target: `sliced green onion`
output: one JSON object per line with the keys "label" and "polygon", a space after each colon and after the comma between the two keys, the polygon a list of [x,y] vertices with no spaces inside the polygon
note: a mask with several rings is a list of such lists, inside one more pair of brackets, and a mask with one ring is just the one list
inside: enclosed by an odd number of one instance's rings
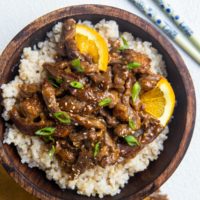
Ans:
{"label": "sliced green onion", "polygon": [[53,79],[55,78],[49,77],[48,78],[49,81],[52,85],[53,86],[56,88],[59,88],[61,83],[65,82],[64,81],[63,79],[59,78]]}
{"label": "sliced green onion", "polygon": [[56,81],[59,85],[63,83],[64,81],[64,80],[60,78],[57,78],[55,79]]}
{"label": "sliced green onion", "polygon": [[51,142],[49,141],[55,142],[55,140],[51,135],[49,136],[43,136],[43,138],[46,143]]}
{"label": "sliced green onion", "polygon": [[138,83],[140,82],[136,82],[133,86],[132,89],[131,94],[133,102],[134,102],[138,99],[141,88],[140,84]]}
{"label": "sliced green onion", "polygon": [[78,58],[71,61],[71,63],[72,67],[78,72],[84,72],[84,70],[81,65],[80,59]]}
{"label": "sliced green onion", "polygon": [[55,79],[51,78],[53,77],[48,77],[48,79],[52,86],[56,87],[54,88],[59,88],[59,86],[56,82]]}
{"label": "sliced green onion", "polygon": [[70,86],[72,86],[74,88],[78,89],[82,89],[83,88],[83,84],[80,82],[76,81],[72,81],[71,83],[70,81]]}
{"label": "sliced green onion", "polygon": [[124,138],[128,145],[131,146],[140,145],[138,140],[136,139],[137,138],[131,135],[127,135],[129,136],[125,136]]}
{"label": "sliced green onion", "polygon": [[99,152],[100,148],[100,142],[98,142],[95,144],[94,151],[94,157],[96,157]]}
{"label": "sliced green onion", "polygon": [[56,128],[52,127],[46,127],[44,128],[43,128],[35,132],[36,135],[41,136],[49,136],[53,134]]}
{"label": "sliced green onion", "polygon": [[135,69],[141,66],[141,63],[137,62],[130,62],[132,63],[128,63],[127,68],[130,70]]}
{"label": "sliced green onion", "polygon": [[54,117],[62,123],[66,124],[70,124],[71,122],[70,116],[65,112],[61,111],[60,112],[56,112],[53,114],[53,118]]}
{"label": "sliced green onion", "polygon": [[109,105],[112,101],[112,99],[110,98],[105,98],[101,100],[98,105],[103,107]]}
{"label": "sliced green onion", "polygon": [[78,58],[76,59],[75,59],[71,61],[71,65],[74,67],[80,66],[81,64],[80,59]]}
{"label": "sliced green onion", "polygon": [[126,49],[129,49],[129,46],[127,40],[122,36],[121,35],[122,42],[123,40],[123,44],[124,45],[120,46],[119,50],[122,51]]}
{"label": "sliced green onion", "polygon": [[48,154],[51,159],[53,158],[53,154],[54,155],[56,150],[54,145],[52,145],[52,147],[49,152]]}
{"label": "sliced green onion", "polygon": [[136,127],[135,122],[131,119],[129,119],[129,127],[134,130]]}

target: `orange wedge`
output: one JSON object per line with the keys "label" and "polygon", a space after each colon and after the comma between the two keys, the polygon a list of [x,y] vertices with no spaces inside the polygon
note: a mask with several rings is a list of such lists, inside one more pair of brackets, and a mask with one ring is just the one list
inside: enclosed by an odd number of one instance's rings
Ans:
{"label": "orange wedge", "polygon": [[94,62],[98,64],[99,68],[99,70],[104,71],[108,70],[107,69],[108,61],[108,49],[106,41],[103,38],[96,30],[83,24],[77,24],[76,27],[76,34],[75,38],[77,46],[80,52],[86,54],[90,55],[93,59]]}
{"label": "orange wedge", "polygon": [[145,93],[141,96],[141,100],[143,103],[145,107],[145,111],[147,112],[159,120],[160,120],[160,122],[164,127],[167,124],[173,113],[175,105],[175,95],[173,89],[171,85],[165,78],[161,78],[161,80],[160,80],[155,88]]}

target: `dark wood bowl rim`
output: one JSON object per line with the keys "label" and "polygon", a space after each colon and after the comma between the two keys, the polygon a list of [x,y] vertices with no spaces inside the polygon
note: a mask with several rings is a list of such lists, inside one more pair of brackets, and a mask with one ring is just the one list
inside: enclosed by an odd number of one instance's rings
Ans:
{"label": "dark wood bowl rim", "polygon": [[[128,197],[130,198],[137,197],[138,200],[150,194],[161,186],[172,174],[178,166],[182,159],[189,145],[192,135],[195,122],[196,110],[196,105],[195,94],[193,85],[192,80],[188,71],[182,59],[176,50],[168,40],[150,24],[139,17],[133,14],[123,10],[116,8],[104,5],[93,5],[81,5],[62,8],[49,13],[37,19],[27,26],[21,31],[17,34],[4,50],[0,58],[0,75],[2,78],[4,74],[5,66],[9,63],[10,55],[14,55],[16,48],[21,46],[32,34],[34,32],[40,29],[46,25],[51,23],[57,20],[62,20],[62,18],[68,16],[68,17],[77,15],[90,14],[103,15],[110,16],[122,19],[132,24],[134,20],[134,25],[138,26],[145,31],[147,31],[146,27],[148,27],[148,31],[151,36],[166,50],[171,51],[170,56],[173,61],[176,65],[181,76],[186,89],[188,106],[187,110],[186,123],[186,128],[181,142],[178,150],[169,164],[159,177],[156,178],[153,183],[151,183],[141,190],[136,194]],[[7,171],[10,176],[22,187],[28,192],[33,193],[36,197],[47,200],[52,199],[56,200],[60,198],[53,197],[41,189],[40,190],[36,190],[31,182],[28,178],[21,173],[19,169],[13,169],[9,167],[12,166],[12,158],[8,158],[2,142],[0,140],[0,157],[2,164]]]}

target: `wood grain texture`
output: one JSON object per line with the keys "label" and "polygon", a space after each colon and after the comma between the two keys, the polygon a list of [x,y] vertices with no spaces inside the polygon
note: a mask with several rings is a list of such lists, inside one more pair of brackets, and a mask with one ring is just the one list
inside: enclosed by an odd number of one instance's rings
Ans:
{"label": "wood grain texture", "polygon": [[[140,18],[132,14],[122,10],[107,6],[89,5],[77,6],[64,8],[50,13],[38,19],[24,29],[12,40],[4,51],[0,59],[0,78],[1,76],[0,84],[8,82],[16,73],[10,70],[14,68],[17,69],[17,64],[19,61],[22,50],[25,46],[31,46],[37,42],[44,39],[46,31],[49,31],[55,23],[69,17],[85,20],[90,20],[94,23],[98,22],[101,18],[117,20],[121,31],[126,31],[131,32],[143,39],[152,42],[154,47],[158,49],[163,56],[166,62],[169,80],[173,86],[178,104],[175,109],[174,118],[169,126],[170,128],[169,138],[165,143],[165,148],[158,160],[150,164],[148,169],[131,178],[126,186],[121,193],[113,197],[102,198],[106,200],[112,199],[116,200],[120,199],[131,200],[141,199],[154,191],[164,183],[174,171],[179,164],[185,153],[189,144],[191,138],[194,125],[196,109],[195,100],[195,96],[193,84],[189,74],[183,61],[177,52],[166,38],[164,37],[155,29],[151,25]],[[46,180],[44,172],[37,169],[31,169],[21,163],[15,148],[2,143],[5,129],[3,120],[1,120],[0,127],[0,155],[2,159],[3,166],[12,177],[27,191],[40,198],[45,200],[49,199],[56,200],[61,199],[72,200],[86,200],[90,199],[94,200],[99,198],[92,197],[90,198],[77,195],[75,191],[67,190],[61,190],[54,182]]]}
{"label": "wood grain texture", "polygon": [[9,200],[13,199],[14,196],[16,198],[14,199],[27,200],[37,200],[37,199],[28,193],[23,190],[19,185],[15,183],[11,177],[7,174],[4,168],[0,165],[0,198],[2,200]]}

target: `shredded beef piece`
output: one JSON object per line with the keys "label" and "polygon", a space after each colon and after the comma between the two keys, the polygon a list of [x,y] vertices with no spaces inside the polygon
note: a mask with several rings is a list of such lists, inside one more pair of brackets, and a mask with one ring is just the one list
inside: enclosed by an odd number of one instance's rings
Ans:
{"label": "shredded beef piece", "polygon": [[143,91],[144,92],[148,91],[154,88],[155,88],[155,87],[160,79],[161,77],[160,75],[154,74],[148,75],[150,74],[142,76],[139,80],[141,87]]}
{"label": "shredded beef piece", "polygon": [[125,88],[125,83],[129,75],[129,73],[127,69],[118,64],[115,64],[113,67],[113,83],[114,81],[113,87],[120,93],[124,92]]}
{"label": "shredded beef piece", "polygon": [[118,146],[120,150],[120,156],[126,159],[127,158],[131,158],[135,156],[140,149],[142,149],[142,147],[140,146],[134,146],[134,148],[125,144],[121,143],[119,143]]}
{"label": "shredded beef piece", "polygon": [[20,114],[24,117],[26,118],[27,117],[31,119],[35,119],[35,118],[39,117],[42,112],[42,105],[39,100],[37,96],[35,96],[31,98],[27,98],[22,101],[20,101],[18,107],[19,105]]}
{"label": "shredded beef piece", "polygon": [[108,65],[108,68],[106,72],[101,72],[89,74],[90,79],[95,83],[95,85],[103,89],[103,90],[107,90],[111,88],[112,88],[112,76],[111,69]]}
{"label": "shredded beef piece", "polygon": [[122,137],[133,134],[134,131],[127,125],[129,124],[120,124],[116,126],[114,130],[114,132],[117,136]]}
{"label": "shredded beef piece", "polygon": [[97,64],[88,62],[87,60],[82,60],[81,63],[81,67],[82,67],[85,74],[89,74],[99,72],[99,69]]}
{"label": "shredded beef piece", "polygon": [[69,68],[69,62],[67,61],[60,61],[56,63],[44,63],[43,65],[44,69],[46,69],[48,73],[56,79],[61,79],[63,74],[63,69],[67,68],[68,66]]}
{"label": "shredded beef piece", "polygon": [[76,45],[75,38],[75,32],[76,34],[75,28],[76,24],[75,20],[71,19],[66,19],[68,20],[64,21],[62,31],[60,42],[58,43],[57,48],[58,55],[60,55],[64,57],[66,56],[70,59],[72,59],[78,57],[80,55]]}
{"label": "shredded beef piece", "polygon": [[124,57],[126,62],[128,63],[126,64],[133,62],[137,62],[141,64],[141,66],[137,68],[136,68],[132,70],[136,73],[140,73],[142,74],[146,73],[149,73],[150,68],[150,64],[151,60],[144,54],[136,52],[135,51],[130,49],[127,49],[123,51],[123,57]]}
{"label": "shredded beef piece", "polygon": [[83,126],[88,129],[94,128],[98,129],[102,129],[104,130],[106,129],[105,124],[102,120],[98,119],[93,116],[82,116],[75,114],[70,114],[71,118],[76,122],[74,123],[77,123],[82,126]]}
{"label": "shredded beef piece", "polygon": [[124,121],[128,121],[129,119],[128,111],[128,107],[125,105],[121,103],[119,103],[114,107],[113,112],[114,116],[118,118],[119,120]]}
{"label": "shredded beef piece", "polygon": [[56,143],[56,153],[61,160],[62,158],[62,160],[67,162],[67,163],[72,165],[75,161],[77,156],[77,154],[74,148],[71,148],[69,144],[66,144],[68,143],[64,140],[57,140]]}
{"label": "shredded beef piece", "polygon": [[117,147],[116,143],[115,143],[107,132],[104,132],[104,136],[103,139],[100,144],[101,145],[100,148],[99,154],[97,155],[97,159],[100,163],[101,166],[104,167],[107,165],[110,165],[115,164],[119,157],[119,149]]}
{"label": "shredded beef piece", "polygon": [[144,112],[140,112],[140,115],[142,119],[142,127],[144,131],[145,132],[141,135],[140,135],[139,139],[142,144],[148,144],[148,143],[153,141],[163,129],[163,127],[160,123],[159,120],[158,120],[154,118],[150,115]]}
{"label": "shredded beef piece", "polygon": [[92,151],[84,150],[86,149],[81,149],[81,151],[79,153],[78,157],[76,161],[72,166],[71,171],[72,169],[72,175],[71,173],[72,178],[76,177],[82,173],[87,169],[91,169],[90,168],[94,167],[93,156],[93,155]]}
{"label": "shredded beef piece", "polygon": [[21,110],[17,109],[15,105],[12,110],[10,112],[10,117],[11,119],[14,123],[17,128],[23,133],[29,135],[34,135],[36,131],[42,128],[53,125],[54,123],[48,119],[46,117],[44,113],[40,113],[40,115],[34,119],[33,119],[31,114],[30,118],[27,114],[27,116],[23,116],[21,113]]}
{"label": "shredded beef piece", "polygon": [[37,84],[23,84],[19,86],[20,90],[19,93],[19,97],[22,98],[26,98],[31,97],[36,93],[40,91],[40,86]]}
{"label": "shredded beef piece", "polygon": [[118,123],[119,125],[119,121],[115,118],[117,117],[114,116],[104,109],[101,109],[100,112],[101,116],[103,116],[106,122],[108,127],[110,128],[111,127],[115,127]]}
{"label": "shredded beef piece", "polygon": [[74,127],[69,125],[58,124],[56,127],[56,129],[54,133],[54,136],[58,138],[65,138],[71,134],[73,131],[74,133]]}
{"label": "shredded beef piece", "polygon": [[60,111],[59,104],[57,103],[55,89],[48,81],[45,81],[43,85],[42,86],[42,92],[43,98],[47,107],[48,108],[50,112],[54,113]]}

